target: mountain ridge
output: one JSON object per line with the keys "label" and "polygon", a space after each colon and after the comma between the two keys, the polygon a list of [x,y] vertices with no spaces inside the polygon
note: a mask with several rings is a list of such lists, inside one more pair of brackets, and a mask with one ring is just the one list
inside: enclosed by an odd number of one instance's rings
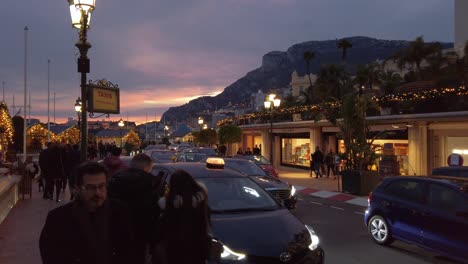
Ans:
{"label": "mountain ridge", "polygon": [[[285,51],[271,51],[263,55],[261,66],[251,71],[247,72],[245,76],[237,80],[225,88],[223,92],[213,97],[207,96],[197,98],[183,105],[169,108],[163,115],[162,119],[168,121],[185,121],[206,110],[213,110],[221,108],[228,105],[229,103],[236,104],[249,101],[251,94],[255,93],[259,90],[266,92],[272,88],[280,88],[289,85],[292,72],[297,71],[300,76],[306,75],[306,64],[303,57],[304,52],[309,51],[315,52],[316,57],[310,62],[310,73],[317,73],[322,65],[342,63],[342,50],[337,48],[337,40],[314,40],[295,44],[290,47]],[[356,36],[345,38],[354,45],[347,53],[346,63],[348,70],[353,71],[361,64],[366,64],[381,59],[385,59],[409,45],[410,41],[402,40],[387,40],[379,39],[363,36]],[[449,48],[453,47],[453,43],[447,43],[441,42],[443,48]]]}

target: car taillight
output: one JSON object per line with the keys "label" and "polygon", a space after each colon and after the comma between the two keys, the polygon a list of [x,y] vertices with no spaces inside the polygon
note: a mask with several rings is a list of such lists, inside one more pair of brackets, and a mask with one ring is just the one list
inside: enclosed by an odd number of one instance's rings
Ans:
{"label": "car taillight", "polygon": [[373,195],[371,191],[368,196],[368,206],[370,206],[372,199],[372,195]]}

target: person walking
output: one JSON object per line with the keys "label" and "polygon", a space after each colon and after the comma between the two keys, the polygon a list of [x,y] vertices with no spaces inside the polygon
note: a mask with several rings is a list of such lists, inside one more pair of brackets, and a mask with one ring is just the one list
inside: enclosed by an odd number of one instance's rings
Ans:
{"label": "person walking", "polygon": [[43,264],[83,263],[90,264],[124,264],[133,263],[134,257],[134,240],[128,212],[123,204],[108,199],[106,190],[108,174],[104,166],[96,162],[88,161],[79,166],[76,181],[76,199],[49,212],[44,226],[40,235],[39,244],[41,258]]}
{"label": "person walking", "polygon": [[[39,165],[41,172],[41,180],[44,184],[43,185],[43,199],[52,199],[53,195],[53,189],[52,180],[49,171],[49,164],[52,162],[51,157],[51,148],[53,144],[50,142],[48,142],[46,148],[41,151],[39,155]],[[41,186],[41,183],[39,183],[39,186]],[[52,186],[52,190],[51,192],[51,188]]]}
{"label": "person walking", "polygon": [[68,180],[68,184],[70,193],[70,200],[74,200],[74,189],[77,170],[77,169],[80,164],[80,153],[78,144],[74,144],[71,148],[67,153],[66,160],[66,165],[65,169],[66,173],[66,176]]}
{"label": "person walking", "polygon": [[[311,158],[313,165],[313,169],[316,175],[316,178],[320,177],[321,179],[323,176],[321,170],[324,158],[323,153],[321,152],[319,147],[317,146],[314,153],[312,154]],[[311,175],[312,177],[312,174]]]}
{"label": "person walking", "polygon": [[325,163],[327,167],[327,178],[331,177],[330,176],[330,171],[334,172],[333,173],[333,175],[336,179],[335,162],[335,155],[333,151],[334,150],[330,150],[330,152],[326,155],[325,159]]}
{"label": "person walking", "polygon": [[178,170],[171,175],[167,194],[159,202],[160,207],[164,210],[161,220],[162,240],[158,247],[158,251],[160,256],[164,253],[161,263],[174,264],[182,263],[203,264],[207,261],[210,238],[209,234],[211,226],[208,210],[208,203],[207,190],[196,182],[188,172],[182,170]]}
{"label": "person walking", "polygon": [[127,166],[120,158],[120,157],[122,150],[121,148],[114,145],[114,146],[111,147],[111,155],[107,157],[103,160],[103,163],[109,171],[109,176],[112,177],[119,171],[127,168]]}
{"label": "person walking", "polygon": [[152,166],[152,159],[147,155],[142,153],[134,156],[131,161],[130,168],[120,171],[109,180],[109,197],[123,202],[128,206],[132,216],[132,223],[136,239],[135,243],[137,258],[131,263],[140,264],[145,264],[149,256],[149,250],[159,239],[159,230],[158,232],[160,210],[158,206],[158,200],[164,193],[164,188],[161,176],[154,176],[151,174]]}

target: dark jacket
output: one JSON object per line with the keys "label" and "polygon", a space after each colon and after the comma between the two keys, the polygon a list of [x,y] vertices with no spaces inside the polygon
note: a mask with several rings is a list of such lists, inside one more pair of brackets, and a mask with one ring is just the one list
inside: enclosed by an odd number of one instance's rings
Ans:
{"label": "dark jacket", "polygon": [[49,212],[43,229],[40,236],[39,244],[41,256],[43,264],[71,264],[75,263],[94,264],[122,264],[131,263],[135,255],[133,245],[134,237],[131,229],[128,211],[124,205],[115,201],[108,201],[92,215],[82,206],[78,200],[76,200],[65,205],[59,207]]}
{"label": "dark jacket", "polygon": [[109,176],[112,177],[118,172],[122,170],[127,168],[127,165],[121,160],[119,156],[109,156],[111,157],[106,157],[103,161],[103,163],[108,170],[109,172]]}
{"label": "dark jacket", "polygon": [[322,164],[324,160],[324,156],[322,152],[320,150],[316,150],[312,155],[312,159],[313,163],[320,164]]}
{"label": "dark jacket", "polygon": [[157,204],[159,198],[162,194],[163,188],[158,189],[162,177],[155,176],[142,170],[134,168],[129,168],[119,172],[112,177],[109,182],[108,194],[112,199],[116,199],[125,203],[132,213],[132,219],[137,238],[137,239],[149,242],[157,239],[156,236],[160,210]]}

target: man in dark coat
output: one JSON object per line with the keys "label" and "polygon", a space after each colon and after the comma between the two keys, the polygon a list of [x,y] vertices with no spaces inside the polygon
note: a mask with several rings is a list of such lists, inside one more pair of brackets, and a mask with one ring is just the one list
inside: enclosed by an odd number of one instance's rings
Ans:
{"label": "man in dark coat", "polygon": [[117,199],[128,205],[132,215],[133,225],[135,232],[136,241],[135,245],[138,256],[132,263],[139,264],[144,264],[145,260],[148,256],[148,250],[156,243],[159,238],[158,232],[160,210],[157,204],[159,197],[163,195],[164,187],[161,176],[155,176],[150,173],[152,169],[152,159],[147,155],[142,153],[134,156],[130,164],[130,168],[120,171],[111,178],[109,182],[109,196],[113,199]]}
{"label": "man in dark coat", "polygon": [[87,162],[79,166],[75,185],[77,197],[74,201],[50,211],[47,217],[46,222],[40,236],[39,245],[43,264],[83,263],[88,264],[121,264],[132,263],[135,256],[133,244],[134,240],[128,212],[123,204],[107,199],[107,170],[101,165],[95,162]]}
{"label": "man in dark coat", "polygon": [[[321,179],[323,176],[321,170],[324,159],[324,156],[319,147],[317,146],[315,151],[312,155],[312,157],[313,169],[316,175],[316,179],[317,178],[320,176]],[[312,177],[312,174],[311,175]]]}
{"label": "man in dark coat", "polygon": [[41,170],[41,180],[46,183],[45,184],[43,192],[43,198],[46,199],[52,199],[53,195],[53,187],[54,189],[53,181],[50,170],[50,165],[48,165],[55,162],[52,159],[51,148],[54,144],[48,141],[47,146],[47,147],[40,152],[39,157],[39,166]]}

